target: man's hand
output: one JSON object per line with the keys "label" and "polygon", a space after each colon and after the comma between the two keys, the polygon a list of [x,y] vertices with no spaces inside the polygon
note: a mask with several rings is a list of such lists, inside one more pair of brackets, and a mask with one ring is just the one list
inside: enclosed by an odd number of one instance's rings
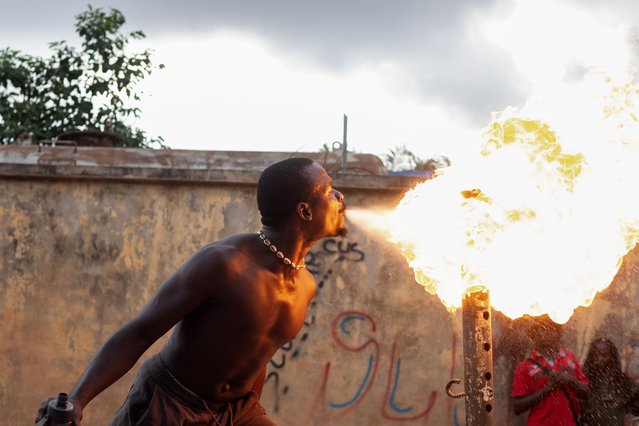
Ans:
{"label": "man's hand", "polygon": [[561,385],[570,385],[574,383],[576,379],[568,373],[564,371],[558,371],[560,372],[551,373],[549,377],[549,384],[554,388]]}
{"label": "man's hand", "polygon": [[83,415],[83,408],[84,408],[73,396],[69,396],[69,400],[73,405],[74,425],[77,426],[81,426],[81,422]]}
{"label": "man's hand", "polygon": [[[42,426],[47,425],[48,416],[47,415],[47,409],[49,402],[50,402],[56,399],[51,397],[44,401],[40,406],[36,417],[35,422],[37,426]],[[73,404],[74,426],[81,426],[82,412],[82,406],[70,396],[69,401]]]}
{"label": "man's hand", "polygon": [[553,389],[558,386],[567,386],[571,388],[580,398],[586,398],[589,390],[588,385],[585,384],[579,381],[575,375],[574,370],[569,369],[565,369],[558,372],[551,374],[549,378],[549,384]]}

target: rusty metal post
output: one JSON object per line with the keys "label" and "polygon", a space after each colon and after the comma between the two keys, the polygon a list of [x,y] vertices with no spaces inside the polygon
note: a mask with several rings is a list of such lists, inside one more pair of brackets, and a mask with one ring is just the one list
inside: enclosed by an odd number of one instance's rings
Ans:
{"label": "rusty metal post", "polygon": [[347,169],[348,165],[348,156],[347,133],[347,129],[348,119],[346,115],[344,113],[343,122],[343,131],[342,150],[341,163],[341,167],[343,170]]}
{"label": "rusty metal post", "polygon": [[493,408],[494,408],[492,340],[491,313],[489,291],[478,291],[464,295],[462,303],[463,339],[464,357],[464,375],[466,426],[492,426],[494,422]]}

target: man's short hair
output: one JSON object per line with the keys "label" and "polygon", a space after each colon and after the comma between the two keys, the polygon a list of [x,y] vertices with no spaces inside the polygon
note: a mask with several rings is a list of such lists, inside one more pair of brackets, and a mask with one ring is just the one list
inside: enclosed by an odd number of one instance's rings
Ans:
{"label": "man's short hair", "polygon": [[264,170],[257,183],[257,202],[261,217],[261,222],[266,226],[277,227],[286,221],[294,210],[297,203],[306,201],[314,188],[304,170],[315,162],[311,159],[298,157],[286,159],[273,164]]}

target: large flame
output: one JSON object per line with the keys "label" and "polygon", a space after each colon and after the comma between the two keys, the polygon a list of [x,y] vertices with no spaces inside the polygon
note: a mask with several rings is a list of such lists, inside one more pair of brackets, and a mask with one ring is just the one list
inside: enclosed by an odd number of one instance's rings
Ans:
{"label": "large flame", "polygon": [[417,186],[406,194],[398,207],[385,218],[383,227],[389,239],[399,247],[414,271],[418,282],[452,308],[459,306],[464,293],[482,288],[490,288],[493,307],[511,317],[547,313],[557,322],[566,323],[576,307],[589,305],[597,292],[608,286],[619,268],[623,257],[639,241],[639,201],[636,194],[639,181],[639,125],[636,114],[639,103],[639,87],[628,77],[620,81],[599,72],[592,72],[572,83],[554,87],[551,94],[530,98],[521,112],[511,109],[494,116],[474,154],[464,159],[451,158],[453,165],[442,174]]}
{"label": "large flame", "polygon": [[417,280],[451,308],[459,306],[464,293],[489,287],[493,306],[510,317],[548,313],[556,322],[565,323],[577,307],[590,305],[597,292],[610,284],[619,268],[623,257],[639,241],[639,202],[637,195],[639,180],[639,89],[632,70],[636,65],[637,41],[628,45],[628,28],[622,25],[608,26],[599,16],[573,4],[551,0],[532,2],[516,0],[510,8],[481,11],[472,36],[496,44],[506,52],[519,72],[530,84],[532,94],[520,110],[512,108],[495,115],[475,145],[450,158],[452,165],[441,175],[410,190],[395,210],[376,223],[400,249],[413,269]]}

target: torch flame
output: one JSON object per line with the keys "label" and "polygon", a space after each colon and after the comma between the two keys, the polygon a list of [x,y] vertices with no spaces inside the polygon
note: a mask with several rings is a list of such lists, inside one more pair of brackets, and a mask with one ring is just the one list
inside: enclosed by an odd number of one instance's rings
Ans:
{"label": "torch flame", "polygon": [[639,100],[639,87],[629,80],[617,82],[602,73],[592,73],[564,87],[555,87],[551,96],[530,99],[520,113],[511,109],[493,117],[482,138],[475,155],[462,160],[452,158],[452,165],[442,174],[411,189],[382,223],[388,239],[398,247],[414,271],[416,280],[450,308],[460,307],[463,293],[490,288],[493,307],[513,318],[547,313],[556,322],[565,323],[578,306],[588,306],[598,292],[610,285],[624,257],[639,241],[639,202],[636,195],[639,182],[639,127],[636,110]]}

